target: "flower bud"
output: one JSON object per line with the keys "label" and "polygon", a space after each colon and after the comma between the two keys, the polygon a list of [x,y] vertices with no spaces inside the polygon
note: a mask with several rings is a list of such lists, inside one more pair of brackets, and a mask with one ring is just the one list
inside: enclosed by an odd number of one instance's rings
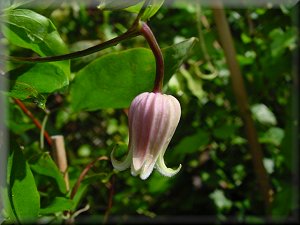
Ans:
{"label": "flower bud", "polygon": [[120,170],[125,170],[131,166],[131,172],[133,176],[140,175],[140,179],[147,179],[155,167],[161,174],[171,177],[180,171],[181,165],[175,170],[166,167],[163,157],[165,152],[172,137],[179,122],[181,113],[181,108],[177,99],[172,96],[159,93],[150,93],[146,92],[139,95],[133,100],[129,109],[128,117],[129,123],[129,146],[128,144],[129,151],[126,159],[122,162],[116,161],[113,156],[113,150],[111,154],[112,162],[115,169]]}

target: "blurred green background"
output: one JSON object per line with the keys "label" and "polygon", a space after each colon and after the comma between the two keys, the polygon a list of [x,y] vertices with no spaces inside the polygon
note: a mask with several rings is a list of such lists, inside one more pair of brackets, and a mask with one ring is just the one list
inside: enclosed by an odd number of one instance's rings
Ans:
{"label": "blurred green background", "polygon": [[[110,174],[113,169],[109,161],[99,162],[89,171],[89,177],[95,175],[95,180],[82,188],[82,198],[77,209],[90,205],[89,209],[76,217],[75,223],[95,222],[103,218],[111,198],[112,205],[109,214],[109,221],[131,222],[152,219],[157,222],[171,221],[175,223],[179,221],[261,223],[265,222],[264,206],[254,171],[242,121],[240,117],[230,82],[230,75],[219,39],[211,7],[197,5],[183,1],[170,1],[167,7],[162,7],[148,23],[162,48],[172,45],[188,38],[195,37],[199,39],[191,54],[181,67],[165,86],[164,91],[175,96],[181,103],[182,115],[179,125],[165,155],[166,165],[174,168],[182,163],[182,169],[177,175],[171,178],[164,177],[155,171],[145,182],[130,175],[130,170]],[[298,202],[298,178],[296,141],[299,137],[296,128],[295,112],[296,108],[295,69],[295,53],[298,48],[298,29],[295,22],[298,5],[291,7],[283,5],[276,7],[265,7],[225,8],[226,14],[230,26],[249,99],[252,114],[264,155],[263,162],[270,179],[270,183],[274,192],[271,213],[272,218],[279,221],[292,221],[297,218]],[[84,167],[95,158],[101,156],[109,156],[115,143],[126,144],[128,139],[127,117],[122,110],[111,109],[88,112],[73,113],[70,107],[68,91],[50,95],[46,106],[51,112],[46,128],[50,134],[64,134],[68,158],[70,179],[73,184]],[[134,14],[122,11],[100,11],[86,1],[69,3],[63,1],[57,8],[35,7],[35,11],[51,19],[64,41],[68,44],[70,51],[74,51],[89,47],[118,35],[127,30],[134,18]],[[19,121],[18,125],[11,124],[11,136],[30,146],[27,156],[38,150],[38,138],[39,132],[20,111],[17,106],[12,105],[10,111],[11,121]],[[135,47],[149,47],[142,37],[138,37],[92,55],[71,61],[72,75],[94,59],[107,53]],[[57,190],[51,184],[51,179],[36,174],[35,178],[41,195],[41,206],[46,205]],[[15,54],[24,54],[24,50],[10,49]],[[119,154],[127,152],[124,146]],[[43,116],[37,108],[35,114]]]}

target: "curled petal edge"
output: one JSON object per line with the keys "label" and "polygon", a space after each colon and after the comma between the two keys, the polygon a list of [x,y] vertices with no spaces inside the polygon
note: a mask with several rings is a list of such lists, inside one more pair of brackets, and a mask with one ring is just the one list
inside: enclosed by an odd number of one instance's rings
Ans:
{"label": "curled petal edge", "polygon": [[181,164],[179,165],[177,169],[168,168],[165,164],[163,157],[163,154],[160,154],[156,163],[156,169],[163,175],[168,177],[172,177],[173,176],[179,172],[182,166]]}
{"label": "curled petal edge", "polygon": [[130,167],[132,159],[132,150],[130,149],[124,161],[120,161],[116,160],[114,156],[115,149],[114,147],[111,153],[111,161],[113,166],[116,170],[121,171],[125,170]]}
{"label": "curled petal edge", "polygon": [[146,180],[151,174],[153,170],[156,163],[156,160],[150,159],[146,159],[146,160],[143,165],[139,170],[135,170],[134,165],[133,167],[133,163],[131,169],[131,173],[134,177],[135,176],[139,175],[142,180]]}
{"label": "curled petal edge", "polygon": [[156,160],[154,159],[150,159],[143,167],[140,174],[140,178],[143,180],[145,180],[150,176],[153,171],[154,168],[156,164]]}

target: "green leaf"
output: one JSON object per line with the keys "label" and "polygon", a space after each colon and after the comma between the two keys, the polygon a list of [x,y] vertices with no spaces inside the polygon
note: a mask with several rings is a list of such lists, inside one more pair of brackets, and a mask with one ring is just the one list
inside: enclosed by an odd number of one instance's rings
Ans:
{"label": "green leaf", "polygon": [[[0,16],[0,21],[3,21],[2,30],[4,35],[10,43],[20,47],[30,49],[42,56],[46,56],[57,55],[67,53],[67,49],[66,46],[60,37],[53,23],[47,18],[39,14],[27,9],[12,9],[5,11],[5,14]],[[11,96],[22,99],[31,98],[35,98],[40,94],[47,93],[51,93],[68,85],[70,73],[70,68],[69,61],[62,61],[58,62],[41,63],[22,66],[22,67],[9,72],[12,83],[11,86]]]}
{"label": "green leaf", "polygon": [[280,128],[276,127],[273,127],[268,130],[268,131],[263,133],[263,134],[259,139],[260,142],[263,143],[268,143],[272,144],[276,146],[280,146],[281,143],[284,137],[284,130]]}
{"label": "green leaf", "polygon": [[225,140],[230,139],[228,138],[233,138],[236,130],[236,127],[232,125],[224,125],[220,127],[214,129],[213,133],[215,137]]}
{"label": "green leaf", "polygon": [[[140,18],[143,20],[147,20],[149,19],[156,14],[159,9],[160,9],[164,2],[164,0],[151,0],[149,4],[142,17]],[[143,0],[140,4],[136,4],[126,9],[127,11],[135,13],[138,13],[141,9],[144,3],[144,1]]]}
{"label": "green leaf", "polygon": [[202,80],[198,78],[194,78],[190,72],[189,74],[189,71],[183,68],[180,68],[180,74],[185,78],[187,82],[187,86],[188,88],[194,96],[195,96],[201,101],[205,95],[205,92],[203,91],[202,84]]}
{"label": "green leaf", "polygon": [[37,99],[41,98],[41,94],[46,93],[51,93],[68,85],[68,80],[65,73],[61,68],[56,65],[52,63],[42,63],[34,65],[25,65],[20,68],[18,68],[9,72],[10,73],[11,87],[10,96],[21,99],[25,99],[32,98]]}
{"label": "green leaf", "polygon": [[51,203],[46,207],[40,209],[40,214],[44,215],[47,214],[51,214],[59,212],[62,212],[67,210],[71,210],[73,206],[73,201],[70,199],[62,197],[55,197]]}
{"label": "green leaf", "polygon": [[297,198],[298,189],[296,185],[295,184],[294,186],[292,182],[286,182],[286,181],[281,183],[281,186],[280,190],[276,193],[273,204],[272,205],[272,209],[271,211],[273,216],[280,216],[280,217],[284,216],[293,215],[293,212],[296,212],[298,203]]}
{"label": "green leaf", "polygon": [[99,181],[102,183],[107,183],[112,175],[114,174],[114,172],[108,173],[103,173],[105,172],[101,173],[100,173],[89,176],[84,179],[83,179],[81,184],[85,185],[89,185],[93,183],[99,183]]}
{"label": "green leaf", "polygon": [[[73,83],[71,85],[71,105],[75,111],[86,110],[91,111],[106,108],[127,108],[134,97],[143,92],[152,90],[155,77],[155,61],[152,53],[149,49],[141,48],[132,49],[120,52],[108,54],[92,62],[77,73]],[[187,57],[196,40],[195,38],[192,38],[176,45],[163,49],[163,53],[166,65],[165,70],[165,83],[168,81]]]}
{"label": "green leaf", "polygon": [[[292,116],[288,116],[287,119],[287,123],[284,132],[284,137],[281,143],[280,150],[281,148],[281,153],[284,158],[284,163],[288,170],[290,172],[294,171],[294,170],[297,166],[294,160],[297,154],[298,154],[294,149],[295,140],[296,140],[295,136],[299,136],[295,131],[299,129],[299,126],[295,121]],[[289,103],[288,108],[292,109],[291,103]],[[290,100],[291,102],[291,97]]]}
{"label": "green leaf", "polygon": [[132,99],[137,95],[142,92],[151,90],[151,87],[154,81],[154,76],[155,72],[153,67],[154,63],[154,57],[149,49],[134,49],[121,52],[108,54],[94,61],[79,71],[71,87],[71,96],[72,100],[71,104],[76,111],[83,110],[95,110],[103,108],[124,108],[128,107]]}
{"label": "green leaf", "polygon": [[24,112],[16,105],[14,105],[10,104],[9,107],[8,115],[9,115],[7,120],[5,122],[7,126],[12,133],[20,135],[27,131],[28,130],[35,128],[35,125],[32,123],[28,123],[28,117],[26,117],[24,116]]}
{"label": "green leaf", "polygon": [[177,144],[172,152],[172,155],[177,157],[175,158],[179,160],[179,161],[183,159],[187,154],[191,154],[195,152],[199,151],[200,148],[208,144],[209,142],[209,135],[206,131],[200,130],[195,133],[195,134],[189,136],[185,136],[183,139],[182,138],[178,145]]}
{"label": "green leaf", "polygon": [[61,54],[66,53],[67,49],[64,43],[57,32],[55,27],[51,21],[47,18],[35,12],[28,9],[14,9],[5,11],[5,14],[0,17],[0,19],[4,22],[2,27],[5,37],[8,38],[11,43],[21,47],[30,49],[38,53],[43,56],[57,54]]}
{"label": "green leaf", "polygon": [[62,193],[66,193],[67,192],[65,182],[62,174],[50,156],[48,152],[46,152],[39,155],[37,155],[30,159],[29,163],[31,168],[35,173],[50,177],[54,179],[59,189]]}
{"label": "green leaf", "polygon": [[73,199],[71,200],[73,200],[73,204],[71,210],[74,211],[76,210],[78,206],[86,192],[87,192],[88,188],[89,185],[86,182],[85,184],[81,184],[78,189]]}
{"label": "green leaf", "polygon": [[17,123],[19,122],[14,120],[9,120],[9,129],[14,133],[20,135],[26,132],[27,131],[32,129],[36,127],[35,126],[34,124],[21,123]]}
{"label": "green leaf", "polygon": [[7,177],[9,197],[10,203],[18,221],[23,222],[34,221],[37,217],[39,212],[40,206],[40,198],[35,182],[33,175],[27,162],[18,146],[13,146],[8,159],[8,164]]}
{"label": "green leaf", "polygon": [[145,11],[142,17],[143,20],[148,20],[157,13],[159,9],[160,9],[164,2],[164,0],[152,0],[149,5],[147,9]]}
{"label": "green leaf", "polygon": [[[141,0],[121,0],[123,1],[117,0],[101,0],[99,6],[97,7],[101,10],[125,10],[129,12],[135,13],[139,13],[139,12],[144,4],[145,1]],[[154,16],[164,3],[164,0],[151,0],[149,4],[141,18],[143,20],[147,20]]]}
{"label": "green leaf", "polygon": [[172,185],[172,184],[168,178],[167,177],[163,177],[158,173],[153,173],[150,178],[148,182],[147,183],[148,186],[147,189],[151,194],[156,194],[166,192],[169,190]]}
{"label": "green leaf", "polygon": [[226,210],[231,208],[232,206],[232,201],[229,200],[231,199],[226,198],[226,197],[223,191],[218,189],[216,189],[216,190],[208,196],[212,199],[219,210]]}
{"label": "green leaf", "polygon": [[180,9],[185,10],[190,13],[193,14],[197,13],[196,12],[195,2],[193,1],[186,1],[178,0],[174,0],[172,3],[172,8],[176,9]]}
{"label": "green leaf", "polygon": [[252,40],[252,38],[245,33],[243,33],[241,34],[241,38],[243,42],[243,43],[247,44],[251,42]]}
{"label": "green leaf", "polygon": [[162,49],[163,54],[164,56],[165,72],[164,83],[166,84],[172,76],[178,69],[186,59],[190,56],[191,52],[191,51],[199,39],[193,37],[186,40],[172,46]]}
{"label": "green leaf", "polygon": [[96,7],[100,9],[101,10],[119,10],[127,8],[134,5],[138,4],[141,0],[108,0],[100,0],[100,3],[98,7]]}
{"label": "green leaf", "polygon": [[284,52],[287,48],[291,50],[295,49],[297,45],[296,43],[297,41],[297,29],[293,27],[289,27],[286,31],[284,31],[280,28],[275,28],[275,29],[271,31],[269,35],[272,41],[271,44],[271,53],[273,57],[280,57]]}
{"label": "green leaf", "polygon": [[83,179],[73,199],[73,203],[72,210],[76,210],[77,207],[82,199],[84,195],[88,189],[89,186],[94,183],[99,183],[97,184],[101,185],[101,183],[107,183],[112,175],[114,174],[114,171],[110,172],[112,173],[100,173],[89,176]]}
{"label": "green leaf", "polygon": [[246,215],[244,219],[243,217],[243,223],[250,224],[265,224],[265,219],[261,217],[258,216]]}
{"label": "green leaf", "polygon": [[2,219],[1,217],[3,217],[3,221],[7,222],[9,224],[13,224],[17,223],[17,219],[15,214],[12,208],[11,203],[9,198],[9,194],[8,189],[7,187],[1,185],[0,188],[0,210],[1,208],[0,214],[0,222],[2,225]]}

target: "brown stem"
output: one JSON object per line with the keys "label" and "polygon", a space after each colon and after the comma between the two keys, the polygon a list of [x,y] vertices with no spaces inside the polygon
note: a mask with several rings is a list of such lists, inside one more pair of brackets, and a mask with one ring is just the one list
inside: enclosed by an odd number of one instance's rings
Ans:
{"label": "brown stem", "polygon": [[236,58],[236,51],[234,45],[233,40],[225,14],[223,6],[219,0],[215,0],[216,5],[214,6],[213,11],[214,16],[221,43],[223,47],[226,59],[231,75],[232,86],[233,90],[241,116],[243,120],[247,137],[253,164],[254,169],[259,185],[262,196],[264,200],[265,209],[267,214],[271,213],[270,212],[270,208],[272,199],[272,190],[269,183],[269,178],[265,168],[263,164],[263,154],[260,143],[259,143],[255,126],[251,116],[251,113],[249,107],[248,99],[240,69],[239,65]]}
{"label": "brown stem", "polygon": [[[39,130],[42,130],[42,126],[41,124],[27,108],[23,103],[23,102],[18,99],[14,99],[14,101],[21,109],[33,122]],[[44,131],[44,136],[46,140],[50,146],[52,145],[52,141],[48,133],[46,132],[48,131]]]}
{"label": "brown stem", "polygon": [[156,76],[154,84],[153,92],[160,92],[162,91],[164,75],[164,59],[160,48],[157,42],[155,37],[150,28],[146,23],[142,23],[141,29],[140,31],[147,41],[154,55],[156,63]]}
{"label": "brown stem", "polygon": [[20,62],[47,62],[56,61],[67,60],[76,58],[86,56],[104,49],[109,47],[114,46],[123,41],[128,39],[139,35],[138,31],[134,29],[131,29],[121,35],[117,37],[107,41],[91,47],[83,50],[67,54],[54,56],[38,57],[21,57],[9,56],[7,57],[1,56],[3,59],[3,57],[7,60],[15,61]]}
{"label": "brown stem", "polygon": [[107,221],[110,213],[110,211],[112,207],[113,199],[114,191],[115,177],[113,174],[111,181],[111,183],[109,189],[109,199],[107,208],[104,216],[103,223],[104,225]]}
{"label": "brown stem", "polygon": [[70,199],[73,199],[75,195],[77,192],[82,180],[83,180],[85,176],[88,172],[94,165],[97,161],[108,160],[108,157],[104,156],[101,156],[94,160],[86,166],[82,172],[81,173],[77,181],[72,189],[71,196],[70,194]]}

